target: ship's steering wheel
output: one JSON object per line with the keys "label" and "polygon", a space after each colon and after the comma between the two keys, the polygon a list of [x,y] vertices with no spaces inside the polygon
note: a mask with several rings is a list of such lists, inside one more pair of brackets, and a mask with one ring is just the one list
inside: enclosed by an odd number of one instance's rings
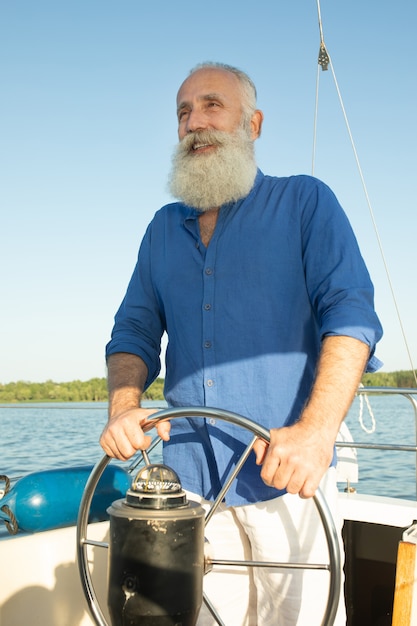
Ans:
{"label": "ship's steering wheel", "polygon": [[[328,506],[319,488],[313,499],[325,533],[329,554],[329,564],[302,564],[296,563],[258,564],[248,561],[241,562],[245,566],[273,566],[287,569],[316,569],[329,571],[329,586],[328,599],[321,624],[323,626],[331,626],[334,622],[338,606],[341,583],[341,563],[339,546],[336,529]],[[109,456],[104,456],[95,466],[86,485],[80,506],[77,525],[77,550],[79,571],[84,592],[91,615],[98,626],[108,626],[99,604],[94,588],[88,564],[87,547],[91,545],[108,548],[108,544],[87,539],[88,521],[91,503],[96,487],[105,468],[111,460]],[[260,438],[269,443],[270,439],[269,431],[252,420],[234,413],[217,409],[188,407],[163,410],[153,415],[149,420],[143,430],[147,432],[161,422],[183,417],[212,418],[229,422],[245,429],[253,434],[253,438],[242,455],[235,469],[223,486],[222,490],[206,515],[205,520],[205,525],[209,524],[211,518],[233,482],[251,451],[256,440]],[[209,599],[204,594],[204,601],[219,625],[223,623]],[[228,564],[224,559],[222,565]],[[236,565],[235,560],[231,564]]]}

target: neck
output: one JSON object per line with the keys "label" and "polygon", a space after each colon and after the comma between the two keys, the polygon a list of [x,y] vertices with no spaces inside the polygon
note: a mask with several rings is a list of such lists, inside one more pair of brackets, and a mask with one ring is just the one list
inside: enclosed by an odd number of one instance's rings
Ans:
{"label": "neck", "polygon": [[200,236],[202,242],[205,247],[208,247],[216,226],[219,210],[219,208],[215,208],[203,212],[199,215],[198,220],[199,224]]}

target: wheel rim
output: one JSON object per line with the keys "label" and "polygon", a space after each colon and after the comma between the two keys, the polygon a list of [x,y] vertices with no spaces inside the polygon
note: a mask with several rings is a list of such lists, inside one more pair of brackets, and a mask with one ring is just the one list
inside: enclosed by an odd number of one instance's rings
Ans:
{"label": "wheel rim", "polygon": [[[91,615],[98,626],[109,626],[102,611],[94,588],[88,563],[87,548],[91,545],[108,548],[108,544],[87,539],[88,520],[92,499],[99,480],[111,458],[105,455],[95,466],[87,482],[80,505],[77,523],[77,554],[79,571],[83,589]],[[151,416],[143,430],[147,432],[162,422],[173,419],[190,417],[201,418],[214,418],[229,422],[250,431],[254,437],[247,447],[234,471],[228,479],[206,515],[206,525],[208,524],[216,509],[236,477],[258,438],[262,439],[269,443],[270,435],[268,430],[250,419],[235,413],[218,409],[195,407],[181,408],[163,410]],[[328,599],[322,621],[322,626],[332,626],[338,609],[341,581],[341,560],[337,533],[331,513],[326,501],[320,489],[317,490],[313,498],[326,538],[329,555],[329,563],[325,565],[321,564],[302,564],[292,563],[267,565],[288,569],[324,569],[329,571],[329,588]],[[225,559],[222,564],[234,564],[257,567],[266,567],[265,563],[259,564],[253,561],[247,561],[239,563]],[[208,598],[204,595],[204,602],[218,623],[222,625],[222,621]]]}

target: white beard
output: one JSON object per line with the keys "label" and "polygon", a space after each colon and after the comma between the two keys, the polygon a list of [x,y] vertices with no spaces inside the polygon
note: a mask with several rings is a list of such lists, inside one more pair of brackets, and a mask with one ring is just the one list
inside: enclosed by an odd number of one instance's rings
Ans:
{"label": "white beard", "polygon": [[[201,211],[205,211],[219,207],[224,204],[236,201],[248,195],[253,185],[256,176],[257,168],[255,159],[253,142],[247,129],[241,127],[232,133],[214,130],[197,131],[186,136],[176,147],[172,161],[172,169],[169,182],[169,191],[186,205]],[[192,149],[195,144],[214,144],[216,148],[208,153],[194,154]]]}

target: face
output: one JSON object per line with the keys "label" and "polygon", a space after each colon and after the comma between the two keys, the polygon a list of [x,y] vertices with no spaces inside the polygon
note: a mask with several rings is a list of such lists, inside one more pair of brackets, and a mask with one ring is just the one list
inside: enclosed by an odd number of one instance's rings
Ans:
{"label": "face", "polygon": [[[211,129],[232,133],[238,129],[242,121],[242,92],[239,80],[233,73],[222,69],[214,68],[204,68],[197,71],[185,80],[179,90],[177,97],[178,133],[180,141],[189,133],[204,130]],[[259,135],[262,121],[262,115],[260,111],[256,111],[251,120],[251,129],[252,139],[256,139]],[[197,144],[192,149],[195,154],[213,151],[217,148],[211,145],[203,145]]]}
{"label": "face", "polygon": [[242,102],[244,102],[241,83],[236,75],[220,68],[204,68],[195,72],[184,81],[178,93],[177,101],[179,142],[175,151],[169,187],[172,195],[187,205],[201,211],[206,211],[243,198],[248,194],[255,180],[257,169],[254,153],[254,141],[259,135],[263,117],[261,111],[255,111],[249,121],[243,114]]}

